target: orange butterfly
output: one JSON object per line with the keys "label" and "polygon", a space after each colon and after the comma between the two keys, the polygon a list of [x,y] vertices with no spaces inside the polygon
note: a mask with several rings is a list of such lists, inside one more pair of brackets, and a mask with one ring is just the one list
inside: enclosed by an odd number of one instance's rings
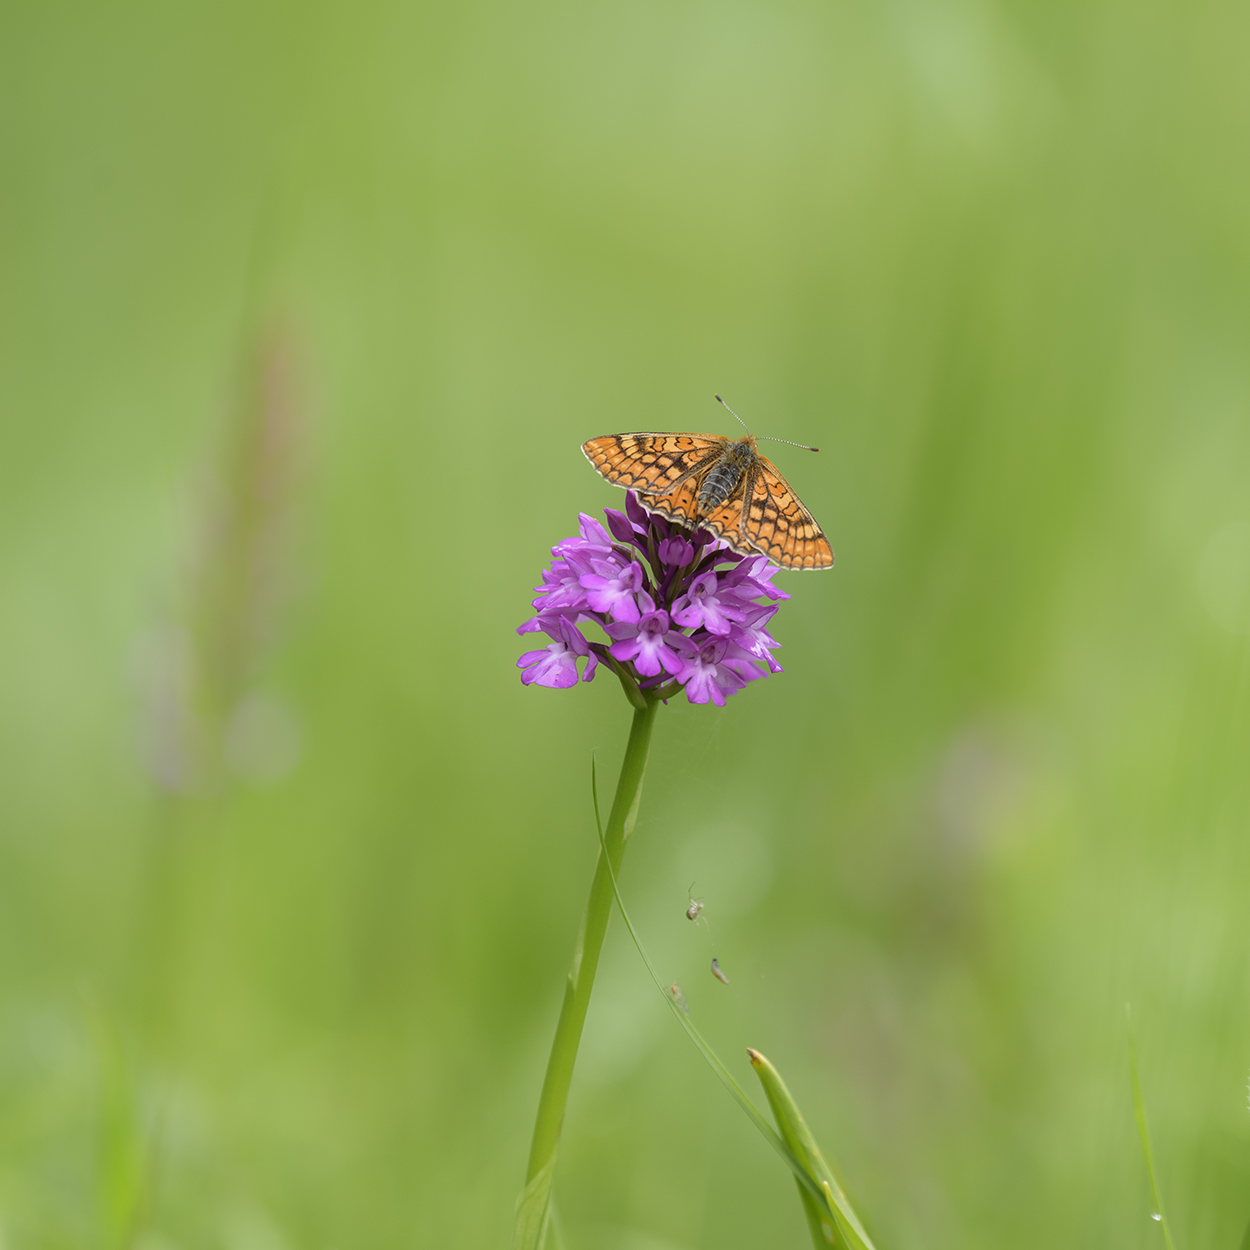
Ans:
{"label": "orange butterfly", "polygon": [[741,555],[764,554],[785,569],[821,569],[833,566],[835,556],[821,528],[770,461],[756,451],[756,441],[749,431],[742,440],[706,434],[628,433],[596,437],[583,444],[582,450],[598,472],[611,483],[636,491],[645,507],[679,523],[710,530]]}

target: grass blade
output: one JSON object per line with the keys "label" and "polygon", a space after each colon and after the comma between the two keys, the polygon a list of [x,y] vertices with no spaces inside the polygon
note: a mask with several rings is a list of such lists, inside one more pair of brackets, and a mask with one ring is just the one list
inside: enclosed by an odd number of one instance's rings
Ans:
{"label": "grass blade", "polygon": [[[1161,1225],[1167,1250],[1175,1250],[1175,1245],[1162,1200],[1155,1167],[1138,1065],[1129,1009],[1126,1004],[1126,1022],[1135,1118],[1147,1170],[1154,1208],[1153,1215]],[[1250,1230],[1247,1230],[1247,1239],[1243,1241],[1243,1248],[1250,1244]]]}
{"label": "grass blade", "polygon": [[873,1250],[872,1242],[853,1209],[836,1174],[826,1161],[786,1085],[773,1065],[758,1051],[748,1050],[751,1062],[760,1080],[784,1141],[791,1152],[801,1163],[810,1178],[820,1187],[825,1199],[824,1204],[817,1204],[808,1190],[800,1185],[800,1195],[814,1243],[821,1250],[827,1245],[842,1250]]}

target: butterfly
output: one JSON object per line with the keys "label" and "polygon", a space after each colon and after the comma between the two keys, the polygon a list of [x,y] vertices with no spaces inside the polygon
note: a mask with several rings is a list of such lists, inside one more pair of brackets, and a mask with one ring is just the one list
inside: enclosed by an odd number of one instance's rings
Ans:
{"label": "butterfly", "polygon": [[645,507],[679,523],[712,531],[736,552],[746,555],[763,554],[786,569],[821,569],[833,566],[835,556],[821,528],[772,463],[756,450],[756,440],[749,432],[739,440],[717,435],[637,432],[601,436],[587,441],[581,448],[595,469],[609,482],[636,491]]}

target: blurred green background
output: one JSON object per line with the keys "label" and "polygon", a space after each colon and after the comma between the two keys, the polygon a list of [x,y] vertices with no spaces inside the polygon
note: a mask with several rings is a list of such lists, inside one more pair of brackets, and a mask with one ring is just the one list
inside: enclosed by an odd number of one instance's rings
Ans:
{"label": "blurred green background", "polygon": [[[1233,3],[786,0],[612,4],[44,3],[0,7],[0,1236],[3,1246],[251,1250],[505,1246],[569,953],[595,855],[588,753],[613,777],[630,713],[611,679],[565,693],[522,688],[514,664],[531,584],[578,512],[622,503],[579,454],[585,437],[623,429],[724,430],[717,389],[761,432],[823,445],[819,458],[774,444],[777,461],[833,539],[835,570],[780,578],[794,596],[774,622],[787,672],[715,708],[664,709],[623,885],[652,954],[745,1085],[751,1044],[780,1068],[884,1248],[1158,1247],[1133,1123],[1122,1007],[1132,1002],[1162,1180],[1182,1247],[1235,1247],[1250,1214],[1250,733],[1246,631],[1250,624],[1250,12]],[[807,1245],[794,1185],[669,1019],[618,923],[610,931],[566,1126],[558,1188],[571,1247],[650,1250]],[[711,935],[681,917],[693,879]],[[705,971],[714,953],[733,979],[725,991]]]}

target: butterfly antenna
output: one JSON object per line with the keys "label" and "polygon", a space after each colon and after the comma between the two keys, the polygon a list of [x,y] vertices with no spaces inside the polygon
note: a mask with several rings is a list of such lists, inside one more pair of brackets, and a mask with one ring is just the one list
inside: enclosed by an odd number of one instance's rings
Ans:
{"label": "butterfly antenna", "polygon": [[[788,445],[815,452],[820,451],[818,447],[800,444],[772,436],[754,436],[758,439],[762,438],[768,441],[780,441]],[[713,397],[724,406],[746,430],[750,433],[749,427],[718,394]]]}
{"label": "butterfly antenna", "polygon": [[788,445],[794,446],[798,448],[815,452],[819,452],[819,448],[814,446],[804,445],[793,442],[773,436],[754,436],[758,439],[763,439],[767,441],[780,441]]}
{"label": "butterfly antenna", "polygon": [[737,421],[741,424],[748,434],[751,432],[746,424],[723,399],[718,393],[713,397],[732,414]]}

